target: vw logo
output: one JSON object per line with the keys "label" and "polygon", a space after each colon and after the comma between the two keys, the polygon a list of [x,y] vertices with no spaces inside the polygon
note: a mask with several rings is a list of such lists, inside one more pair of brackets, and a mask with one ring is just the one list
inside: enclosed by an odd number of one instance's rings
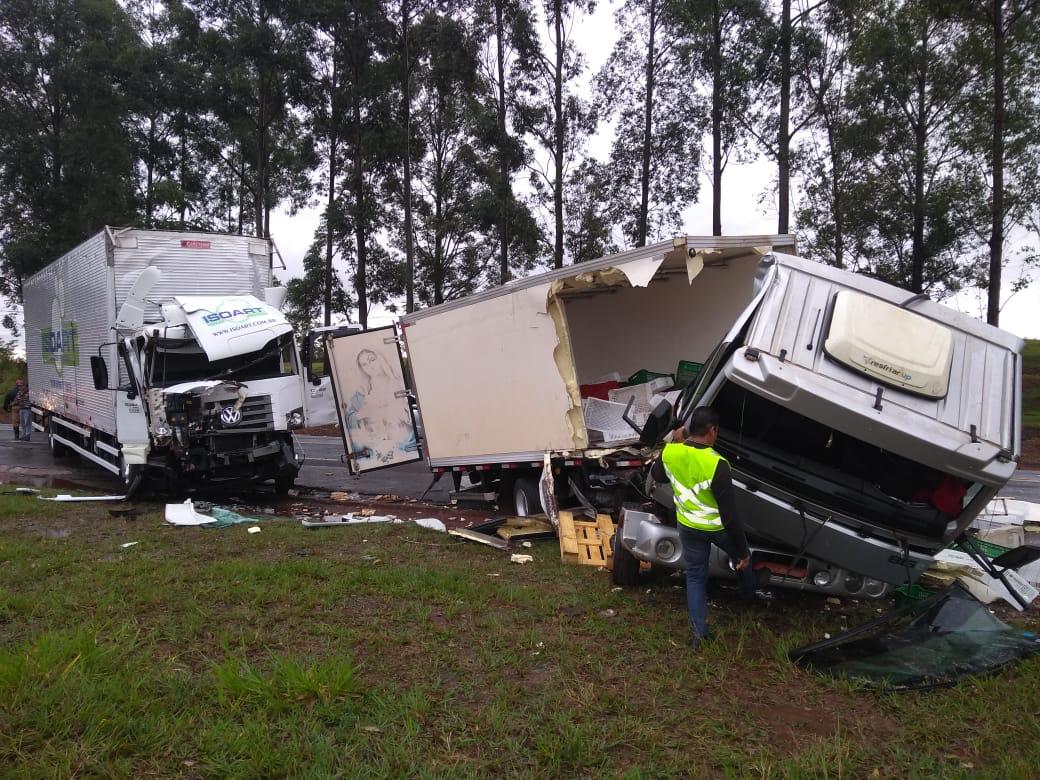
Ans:
{"label": "vw logo", "polygon": [[227,406],[222,409],[220,416],[222,424],[226,426],[232,426],[236,425],[241,421],[242,417],[241,411],[233,406]]}

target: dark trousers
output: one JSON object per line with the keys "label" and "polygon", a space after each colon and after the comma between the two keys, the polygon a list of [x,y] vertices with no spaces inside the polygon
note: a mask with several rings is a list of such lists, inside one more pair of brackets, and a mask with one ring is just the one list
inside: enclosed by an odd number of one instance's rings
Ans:
{"label": "dark trousers", "polygon": [[[707,624],[707,585],[709,566],[710,548],[713,543],[726,553],[736,563],[738,559],[737,549],[725,531],[710,532],[693,529],[678,523],[686,568],[687,602],[692,636],[695,644],[710,635]],[[750,565],[737,573],[738,581],[741,591],[747,595],[754,593],[756,581]]]}

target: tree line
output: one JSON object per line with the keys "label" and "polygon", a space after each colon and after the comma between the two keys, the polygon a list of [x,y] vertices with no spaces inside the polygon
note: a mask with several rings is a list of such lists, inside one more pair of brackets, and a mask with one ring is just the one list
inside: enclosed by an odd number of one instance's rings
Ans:
{"label": "tree line", "polygon": [[[4,0],[0,16],[0,293],[19,299],[22,280],[106,224],[269,235],[272,209],[320,206],[321,221],[305,256],[303,276],[288,283],[294,318],[328,323],[337,312],[366,327],[371,307],[403,299],[406,310],[442,302],[543,266],[560,267],[681,232],[684,208],[710,196],[715,235],[726,229],[727,166],[765,157],[775,168],[761,195],[777,204],[779,233],[797,232],[804,255],[939,297],[970,287],[988,290],[988,321],[998,324],[1002,275],[1010,260],[1025,270],[1038,264],[1028,239],[1008,255],[1009,235],[1040,237],[1040,0],[620,0],[612,7],[618,38],[600,70],[592,74],[575,35],[595,9],[592,0]],[[589,153],[590,139],[606,129],[613,135],[605,160]]]}

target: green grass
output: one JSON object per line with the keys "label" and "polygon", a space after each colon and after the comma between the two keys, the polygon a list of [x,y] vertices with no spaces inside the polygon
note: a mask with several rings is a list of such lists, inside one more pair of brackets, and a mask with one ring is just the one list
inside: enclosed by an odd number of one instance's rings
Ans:
{"label": "green grass", "polygon": [[1019,664],[996,677],[926,694],[882,696],[804,673],[786,661],[786,649],[875,614],[875,604],[829,608],[817,597],[787,594],[768,613],[748,613],[722,595],[713,596],[712,621],[722,640],[696,655],[685,649],[684,596],[667,578],[630,591],[614,592],[606,575],[591,568],[562,566],[554,542],[536,543],[533,564],[516,566],[502,553],[407,525],[305,530],[293,522],[266,522],[257,536],[237,527],[215,530],[164,527],[157,507],[133,522],[109,517],[103,506],[50,504],[30,498],[0,496],[0,777],[228,777],[747,776],[776,777],[1031,776],[1040,760],[1040,658]]}
{"label": "green grass", "polygon": [[1023,425],[1029,427],[1040,427],[1040,339],[1026,340],[1023,361]]}

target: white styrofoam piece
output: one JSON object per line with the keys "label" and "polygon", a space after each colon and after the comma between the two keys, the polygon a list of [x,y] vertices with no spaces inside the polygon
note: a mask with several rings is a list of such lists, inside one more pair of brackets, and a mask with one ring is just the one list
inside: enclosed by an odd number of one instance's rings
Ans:
{"label": "white styrofoam piece", "polygon": [[[594,398],[582,399],[583,413],[587,430],[599,434],[605,442],[611,442],[622,441],[637,438],[636,432],[622,419],[626,405]],[[637,417],[633,416],[634,421],[639,422]]]}
{"label": "white styrofoam piece", "polygon": [[984,528],[996,525],[1011,525],[1022,526],[1028,524],[1040,524],[1040,504],[1014,499],[998,497],[989,502],[985,508],[973,521],[971,525],[976,528]]}
{"label": "white styrofoam piece", "polygon": [[126,499],[125,495],[86,496],[73,496],[66,494],[61,494],[53,497],[48,497],[38,496],[39,500],[61,502],[80,502],[103,501],[121,501]]}
{"label": "white styrofoam piece", "polygon": [[442,521],[436,518],[419,518],[414,520],[415,523],[421,527],[441,532],[446,532],[446,526]]}
{"label": "white styrofoam piece", "polygon": [[184,503],[171,503],[166,505],[165,510],[165,521],[170,524],[182,526],[198,526],[215,522],[213,517],[201,514],[197,512],[191,499],[187,499]]}

